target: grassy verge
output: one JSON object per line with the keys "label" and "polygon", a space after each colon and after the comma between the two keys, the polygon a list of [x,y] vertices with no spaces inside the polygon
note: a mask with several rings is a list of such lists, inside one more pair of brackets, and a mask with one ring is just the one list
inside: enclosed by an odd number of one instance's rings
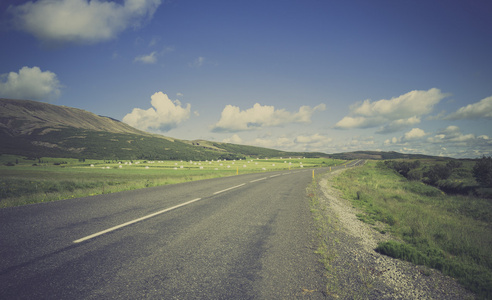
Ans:
{"label": "grassy verge", "polygon": [[492,298],[492,204],[490,200],[467,196],[449,196],[437,189],[417,181],[409,181],[395,172],[383,166],[377,166],[376,162],[369,162],[366,166],[345,171],[335,179],[335,184],[353,204],[365,212],[358,216],[361,220],[378,227],[377,230],[390,233],[399,240],[379,244],[377,251],[395,257],[437,269],[455,278],[464,286],[483,298]]}
{"label": "grassy verge", "polygon": [[308,158],[302,159],[287,158],[234,160],[206,161],[116,161],[90,160],[80,161],[76,159],[52,158],[42,158],[34,160],[18,156],[0,155],[0,208],[102,194],[176,183],[259,172],[329,166],[342,162],[337,160]]}

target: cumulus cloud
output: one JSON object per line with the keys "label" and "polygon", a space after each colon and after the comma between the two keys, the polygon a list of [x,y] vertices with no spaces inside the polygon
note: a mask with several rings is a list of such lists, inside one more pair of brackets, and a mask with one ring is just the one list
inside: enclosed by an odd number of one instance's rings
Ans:
{"label": "cumulus cloud", "polygon": [[134,108],[132,112],[126,115],[123,119],[124,122],[134,127],[145,131],[150,130],[167,131],[176,127],[181,123],[189,118],[191,109],[191,105],[187,103],[186,107],[182,107],[180,100],[171,101],[165,93],[157,92],[151,96],[151,103],[152,107],[146,110],[138,108]]}
{"label": "cumulus cloud", "polygon": [[253,107],[243,111],[241,111],[239,107],[231,105],[226,105],[221,114],[220,120],[214,125],[212,130],[216,132],[233,132],[259,129],[265,127],[281,126],[290,123],[310,123],[312,114],[317,111],[323,111],[326,107],[323,103],[313,108],[306,106],[301,106],[298,112],[294,113],[289,112],[283,109],[277,109],[273,106],[263,106],[257,102]]}
{"label": "cumulus cloud", "polygon": [[369,128],[385,125],[378,133],[385,133],[397,131],[420,122],[420,116],[430,113],[436,104],[449,95],[442,93],[438,88],[433,88],[427,91],[419,90],[415,90],[388,100],[383,99],[373,102],[366,100],[350,106],[350,114],[338,122],[334,127],[338,129]]}
{"label": "cumulus cloud", "polygon": [[43,71],[38,67],[29,67],[25,66],[20,69],[18,73],[12,72],[0,75],[0,97],[19,99],[40,100],[47,101],[57,99],[60,95],[61,85],[55,73],[48,71]]}
{"label": "cumulus cloud", "polygon": [[440,143],[445,142],[460,143],[465,146],[466,142],[476,139],[474,134],[462,134],[460,129],[458,126],[454,126],[452,125],[441,131],[436,135],[433,137],[429,137],[426,141],[433,143]]}
{"label": "cumulus cloud", "polygon": [[413,128],[408,132],[404,134],[404,138],[405,140],[409,140],[418,139],[423,137],[427,135],[424,130],[423,130],[419,128]]}
{"label": "cumulus cloud", "polygon": [[238,144],[242,144],[244,143],[242,139],[236,134],[233,135],[229,138],[224,139],[222,142],[227,143]]}
{"label": "cumulus cloud", "polygon": [[327,147],[331,146],[332,138],[326,136],[318,133],[310,135],[300,135],[296,137],[288,135],[275,137],[267,136],[258,137],[250,140],[244,140],[237,134],[233,134],[231,137],[221,140],[226,143],[243,144],[261,147],[290,151],[298,151],[302,152],[307,151],[313,151],[326,152]]}
{"label": "cumulus cloud", "polygon": [[422,120],[418,117],[414,116],[407,119],[401,119],[393,121],[379,129],[376,133],[383,134],[396,132],[404,129],[410,126],[412,126],[420,123],[421,121]]}
{"label": "cumulus cloud", "polygon": [[492,155],[492,140],[486,135],[481,135],[477,137],[473,134],[463,134],[458,126],[449,126],[446,128],[438,132],[434,136],[427,138],[427,142],[430,144],[440,148],[443,154],[458,157],[478,157],[484,155]]}
{"label": "cumulus cloud", "polygon": [[112,39],[118,34],[130,27],[138,27],[143,19],[150,18],[161,3],[161,0],[124,0],[123,3],[119,2],[95,0],[40,0],[35,2],[30,1],[22,5],[9,7],[9,12],[13,15],[15,24],[19,29],[28,32],[44,42],[51,43],[63,43],[67,42],[84,43],[90,43]]}
{"label": "cumulus cloud", "polygon": [[146,64],[153,64],[157,62],[157,58],[156,56],[157,52],[155,51],[154,51],[151,53],[146,55],[142,55],[138,56],[134,59],[134,62],[140,62]]}
{"label": "cumulus cloud", "polygon": [[489,97],[485,98],[480,101],[476,103],[470,104],[464,107],[459,108],[455,113],[453,113],[443,119],[451,120],[468,119],[492,118],[492,96]]}

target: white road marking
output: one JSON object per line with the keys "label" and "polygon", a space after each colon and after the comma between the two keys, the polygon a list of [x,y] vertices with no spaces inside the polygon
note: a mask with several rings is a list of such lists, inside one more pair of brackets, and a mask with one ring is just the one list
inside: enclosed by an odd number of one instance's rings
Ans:
{"label": "white road marking", "polygon": [[263,177],[265,178],[262,178],[250,181],[250,183],[254,183],[255,182],[267,179],[267,177]]}
{"label": "white road marking", "polygon": [[131,221],[118,225],[102,231],[93,234],[77,240],[73,241],[73,243],[79,243],[93,238],[104,234],[118,229],[127,226],[144,220],[155,216],[175,209],[192,203],[200,200],[203,198],[196,198],[198,199],[191,200],[187,202],[168,208],[151,214]]}
{"label": "white road marking", "polygon": [[215,195],[226,191],[240,187],[246,184],[245,183],[235,186],[219,191],[213,193],[213,195]]}
{"label": "white road marking", "polygon": [[282,174],[278,174],[274,175],[271,175],[270,178],[276,177],[281,175]]}

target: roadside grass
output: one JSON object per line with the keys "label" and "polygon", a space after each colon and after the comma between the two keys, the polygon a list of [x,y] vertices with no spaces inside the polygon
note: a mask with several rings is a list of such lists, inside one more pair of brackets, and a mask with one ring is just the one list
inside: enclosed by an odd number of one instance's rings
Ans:
{"label": "roadside grass", "polygon": [[452,196],[446,195],[438,189],[417,181],[409,181],[392,170],[379,166],[374,162],[368,162],[364,167],[351,169],[344,172],[335,179],[335,186],[342,191],[346,199],[351,200],[354,206],[359,208],[364,212],[359,215],[359,219],[372,225],[382,232],[389,232],[398,240],[380,243],[375,251],[439,270],[445,274],[454,277],[464,286],[482,298],[492,299],[492,204],[491,200],[468,196]]}
{"label": "roadside grass", "polygon": [[315,227],[317,231],[316,242],[315,240],[316,248],[315,253],[319,255],[319,260],[323,265],[325,270],[323,275],[327,278],[326,285],[326,293],[333,297],[338,298],[340,291],[334,268],[331,264],[337,255],[334,249],[334,245],[337,241],[331,237],[333,237],[334,226],[332,226],[332,221],[326,211],[327,209],[326,205],[320,202],[318,194],[318,187],[319,177],[313,179],[312,183],[308,186],[306,190],[310,203],[310,209],[314,222]]}
{"label": "roadside grass", "polygon": [[147,161],[143,160],[121,161],[88,160],[80,161],[76,159],[56,158],[49,158],[29,159],[24,157],[8,155],[0,155],[0,208],[96,195],[170,184],[250,173],[326,166],[330,166],[344,162],[338,160],[315,158],[286,158],[233,160],[205,161]]}

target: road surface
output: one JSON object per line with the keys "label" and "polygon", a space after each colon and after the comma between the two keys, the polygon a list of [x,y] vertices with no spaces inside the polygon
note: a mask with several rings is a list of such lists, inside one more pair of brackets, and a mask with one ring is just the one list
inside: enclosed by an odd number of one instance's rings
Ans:
{"label": "road surface", "polygon": [[[322,267],[315,252],[316,240],[305,189],[312,180],[312,169],[251,174],[158,187],[5,209],[0,209],[0,299],[246,299],[291,299],[295,298],[322,299],[324,287]],[[326,172],[329,168],[315,169],[315,173]]]}

